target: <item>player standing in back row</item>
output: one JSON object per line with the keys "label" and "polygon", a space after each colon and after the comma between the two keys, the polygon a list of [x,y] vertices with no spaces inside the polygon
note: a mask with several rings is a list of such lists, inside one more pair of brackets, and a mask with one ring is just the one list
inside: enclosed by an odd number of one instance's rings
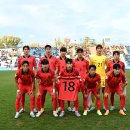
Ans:
{"label": "player standing in back row", "polygon": [[83,53],[83,49],[82,48],[78,48],[77,51],[77,55],[78,55],[76,59],[74,61],[74,67],[77,71],[78,70],[79,73],[81,77],[82,83],[80,89],[81,93],[82,91],[83,97],[83,104],[84,110],[88,108],[85,108],[86,105],[85,104],[84,94],[83,94],[85,87],[84,89],[84,84],[85,78],[87,74],[89,65],[89,63],[85,58],[84,60]]}

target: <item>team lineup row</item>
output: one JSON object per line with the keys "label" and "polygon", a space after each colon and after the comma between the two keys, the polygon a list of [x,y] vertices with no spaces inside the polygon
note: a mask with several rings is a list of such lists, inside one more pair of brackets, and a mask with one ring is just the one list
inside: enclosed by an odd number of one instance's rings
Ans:
{"label": "team lineup row", "polygon": [[[73,111],[72,110],[70,106],[70,101],[74,102],[74,106],[73,110],[78,118],[81,116],[78,110],[79,106],[78,93],[81,92],[83,96],[83,106],[84,110],[83,115],[87,115],[88,111],[95,109],[95,101],[96,99],[97,113],[98,115],[102,115],[100,110],[101,106],[100,94],[100,90],[102,90],[103,98],[103,106],[106,111],[104,115],[109,115],[108,96],[110,95],[111,102],[111,106],[110,110],[114,110],[114,94],[117,93],[120,97],[120,109],[119,113],[122,115],[126,115],[124,111],[126,111],[125,107],[126,95],[126,90],[127,80],[125,70],[125,66],[123,62],[119,58],[120,54],[117,50],[113,52],[113,60],[109,61],[106,56],[102,55],[102,49],[103,49],[102,45],[97,45],[96,50],[97,54],[95,56],[91,57],[89,61],[83,58],[83,49],[78,47],[77,51],[77,55],[76,59],[72,59],[66,58],[67,49],[63,46],[60,50],[60,57],[58,58],[54,57],[51,53],[51,46],[46,44],[45,49],[46,52],[44,56],[40,58],[39,67],[36,71],[36,62],[34,57],[29,55],[29,50],[30,50],[29,46],[24,46],[23,49],[24,55],[18,59],[18,69],[15,76],[16,86],[17,89],[16,94],[16,113],[15,118],[18,118],[23,111],[26,111],[24,106],[25,102],[25,94],[28,93],[30,97],[30,117],[38,117],[44,112],[44,108],[46,93],[49,92],[52,98],[53,114],[57,118],[59,110],[60,112],[59,117],[63,117],[65,113],[64,108],[64,101],[67,101],[69,111]],[[37,111],[36,116],[34,112],[35,106],[36,104]],[[35,99],[37,100],[35,104]],[[20,110],[20,106],[22,107]],[[35,97],[36,92],[36,99]]]}

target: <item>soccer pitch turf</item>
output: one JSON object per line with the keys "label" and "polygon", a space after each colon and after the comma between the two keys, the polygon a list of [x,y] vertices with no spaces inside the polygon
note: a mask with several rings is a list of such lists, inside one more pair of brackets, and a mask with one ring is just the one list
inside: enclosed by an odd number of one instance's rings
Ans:
{"label": "soccer pitch turf", "polygon": [[[90,112],[89,112],[87,116],[82,116],[79,118],[75,117],[74,113],[66,111],[65,116],[66,117],[60,118],[61,117],[55,118],[52,114],[52,110],[51,99],[49,95],[47,95],[45,106],[45,111],[40,118],[30,118],[29,115],[29,99],[27,95],[25,108],[26,108],[26,112],[21,115],[19,119],[14,119],[15,111],[15,97],[16,91],[15,87],[14,76],[15,72],[9,71],[6,72],[2,71],[0,73],[0,130],[86,130],[84,129],[93,130],[129,130],[130,128],[130,91],[129,87],[130,79],[130,69],[127,73],[128,80],[129,82],[127,88],[127,98],[126,105],[127,113],[126,111],[127,116],[123,116],[119,115],[118,110],[119,112],[119,98],[116,94],[115,99],[115,104],[116,110],[110,113],[110,115],[106,117],[107,116],[97,116],[96,111]],[[82,102],[82,96],[83,95],[79,94],[80,102],[80,106],[79,110],[81,114],[83,113]],[[104,113],[103,109],[101,111]],[[70,104],[73,106],[73,103]]]}

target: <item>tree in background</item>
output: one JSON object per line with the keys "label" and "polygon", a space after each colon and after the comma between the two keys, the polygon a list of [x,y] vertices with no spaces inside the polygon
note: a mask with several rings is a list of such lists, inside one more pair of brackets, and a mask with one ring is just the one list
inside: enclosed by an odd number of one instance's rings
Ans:
{"label": "tree in background", "polygon": [[16,48],[18,45],[22,43],[22,39],[18,37],[14,36],[4,36],[0,38],[0,47],[12,47]]}

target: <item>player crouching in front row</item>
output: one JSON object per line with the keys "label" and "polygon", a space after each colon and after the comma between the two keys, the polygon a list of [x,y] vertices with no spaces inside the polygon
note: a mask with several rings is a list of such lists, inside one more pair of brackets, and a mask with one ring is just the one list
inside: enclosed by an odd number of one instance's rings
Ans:
{"label": "player crouching in front row", "polygon": [[99,91],[100,84],[101,82],[100,75],[96,73],[96,66],[94,65],[90,65],[89,68],[89,72],[86,76],[85,81],[85,87],[84,96],[85,104],[84,104],[86,109],[84,111],[83,115],[87,115],[88,101],[88,95],[92,92],[93,94],[96,98],[97,112],[98,115],[102,115],[101,110],[100,112],[101,103]]}
{"label": "player crouching in front row", "polygon": [[34,72],[29,69],[29,62],[27,61],[23,61],[22,64],[22,68],[17,71],[15,75],[16,86],[17,90],[16,97],[16,113],[15,118],[18,118],[20,115],[19,111],[20,109],[20,102],[23,95],[23,94],[28,93],[28,94],[30,97],[30,115],[31,117],[35,117],[35,114],[33,113],[34,107],[34,103],[35,101],[33,92],[34,86],[35,82],[34,84],[35,79]]}
{"label": "player crouching in front row", "polygon": [[104,103],[106,110],[105,114],[103,115],[109,115],[108,100],[108,95],[112,93],[117,93],[120,97],[120,109],[119,113],[122,115],[126,115],[123,110],[125,103],[125,95],[123,94],[123,90],[125,86],[127,83],[126,79],[125,78],[125,74],[124,74],[122,70],[121,72],[121,68],[120,64],[114,64],[113,66],[113,70],[109,73],[108,74],[106,78],[106,86],[104,96]]}
{"label": "player crouching in front row", "polygon": [[41,109],[42,105],[41,107],[42,103],[42,97],[46,95],[43,94],[46,94],[46,91],[49,92],[52,98],[53,112],[53,116],[56,117],[58,116],[56,111],[57,107],[57,100],[55,92],[55,76],[53,71],[51,69],[50,71],[49,65],[49,61],[47,59],[43,59],[41,63],[42,64],[42,68],[39,69],[36,75],[36,81],[38,90],[37,94],[36,105],[37,103],[38,114],[37,112],[36,117],[39,117],[42,113],[43,111]]}

